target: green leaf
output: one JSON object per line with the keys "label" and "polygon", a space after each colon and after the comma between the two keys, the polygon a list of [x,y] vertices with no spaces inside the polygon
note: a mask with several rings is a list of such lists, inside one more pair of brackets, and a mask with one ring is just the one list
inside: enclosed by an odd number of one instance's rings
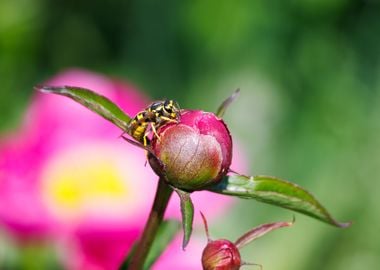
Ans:
{"label": "green leaf", "polygon": [[259,176],[249,177],[241,175],[230,175],[232,176],[227,176],[218,184],[209,188],[209,190],[214,192],[238,197],[248,199],[254,199],[266,203],[296,211],[312,217],[332,225],[343,228],[351,225],[351,223],[338,223],[317,200],[313,195],[301,187],[293,183],[284,180],[269,176]]}
{"label": "green leaf", "polygon": [[50,86],[36,86],[35,89],[42,92],[48,93],[52,93],[68,97],[81,104],[96,113],[108,120],[120,128],[125,132],[131,119],[132,118],[125,113],[115,104],[107,98],[92,91],[87,89],[77,87],[67,86],[58,87]]}
{"label": "green leaf", "polygon": [[150,269],[153,264],[166,249],[177,233],[179,231],[180,227],[180,223],[177,221],[171,220],[173,221],[164,221],[161,225],[152,246],[144,265],[144,269]]}
{"label": "green leaf", "polygon": [[[151,269],[151,267],[159,257],[166,249],[169,244],[174,238],[180,228],[180,222],[173,220],[162,221],[164,222],[160,226],[155,239],[150,250],[147,258],[144,264],[144,269],[146,270]],[[131,250],[131,251],[119,269],[122,270],[128,269],[132,257],[133,257],[136,245],[136,243]]]}
{"label": "green leaf", "polygon": [[192,233],[192,229],[194,213],[194,207],[189,193],[178,189],[175,189],[180,198],[181,211],[182,217],[182,224],[184,233],[182,247],[184,251],[190,239]]}

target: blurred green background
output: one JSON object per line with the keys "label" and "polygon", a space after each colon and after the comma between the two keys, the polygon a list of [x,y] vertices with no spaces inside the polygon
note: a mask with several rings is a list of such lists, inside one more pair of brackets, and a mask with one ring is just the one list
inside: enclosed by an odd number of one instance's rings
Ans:
{"label": "blurred green background", "polygon": [[[268,174],[291,180],[311,190],[324,205],[341,221],[353,220],[353,226],[345,230],[340,230],[297,214],[295,226],[266,236],[244,249],[243,256],[247,261],[263,264],[264,269],[318,270],[380,269],[380,194],[380,8],[379,2],[375,0],[303,0],[275,1],[271,0],[215,1],[147,1],[1,0],[0,8],[0,131],[4,132],[17,126],[33,92],[32,87],[68,67],[80,67],[128,80],[144,91],[154,99],[169,97],[178,100],[182,107],[199,108],[212,111],[237,87],[241,87],[241,96],[230,108],[225,117],[235,139],[250,159],[250,174]],[[292,212],[250,201],[239,201],[233,211],[209,225],[213,236],[234,239],[258,223],[292,219]]]}

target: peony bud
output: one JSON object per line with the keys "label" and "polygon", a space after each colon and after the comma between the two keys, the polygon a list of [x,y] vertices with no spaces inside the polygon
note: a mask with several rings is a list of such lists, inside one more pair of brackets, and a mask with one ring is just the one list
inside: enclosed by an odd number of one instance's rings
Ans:
{"label": "peony bud", "polygon": [[205,217],[201,211],[200,213],[204,223],[208,243],[203,251],[202,256],[202,262],[203,270],[239,270],[242,265],[255,265],[261,268],[263,267],[259,264],[251,263],[244,262],[242,263],[240,254],[239,249],[258,238],[274,230],[284,227],[290,226],[294,224],[294,217],[292,222],[279,222],[263,224],[256,227],[250,230],[244,234],[238,239],[233,243],[228,240],[222,239],[216,240],[214,241],[210,239],[207,221]]}
{"label": "peony bud", "polygon": [[241,259],[239,251],[235,245],[231,242],[227,240],[223,239],[218,239],[220,240],[210,241],[205,248],[202,254],[202,265],[204,270],[236,270],[240,269],[241,264]]}
{"label": "peony bud", "polygon": [[165,175],[166,180],[175,187],[185,190],[198,190],[203,188],[208,185],[216,183],[228,172],[232,157],[232,140],[229,131],[222,119],[218,118],[215,114],[201,111],[193,111],[189,110],[181,113],[181,117],[178,123],[169,123],[158,130],[159,139],[155,135],[152,142],[152,148],[153,152],[160,161],[160,166],[150,158],[151,167],[160,175]]}

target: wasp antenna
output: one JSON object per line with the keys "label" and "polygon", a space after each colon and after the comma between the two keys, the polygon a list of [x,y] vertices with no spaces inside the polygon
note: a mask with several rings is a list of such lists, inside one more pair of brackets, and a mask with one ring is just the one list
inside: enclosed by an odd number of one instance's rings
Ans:
{"label": "wasp antenna", "polygon": [[223,102],[219,107],[216,113],[217,116],[221,118],[222,118],[226,110],[229,106],[238,96],[240,92],[240,88],[237,88],[234,92],[233,94],[223,101]]}

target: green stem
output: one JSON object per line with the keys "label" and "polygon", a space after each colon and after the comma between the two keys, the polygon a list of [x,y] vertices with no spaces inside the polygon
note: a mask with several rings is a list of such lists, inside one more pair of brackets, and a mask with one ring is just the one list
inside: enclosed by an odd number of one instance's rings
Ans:
{"label": "green stem", "polygon": [[160,178],[159,181],[153,205],[148,219],[146,224],[141,238],[137,245],[128,270],[142,270],[143,266],[153,242],[156,235],[159,227],[163,220],[164,214],[166,209],[173,190],[168,186],[164,180]]}

